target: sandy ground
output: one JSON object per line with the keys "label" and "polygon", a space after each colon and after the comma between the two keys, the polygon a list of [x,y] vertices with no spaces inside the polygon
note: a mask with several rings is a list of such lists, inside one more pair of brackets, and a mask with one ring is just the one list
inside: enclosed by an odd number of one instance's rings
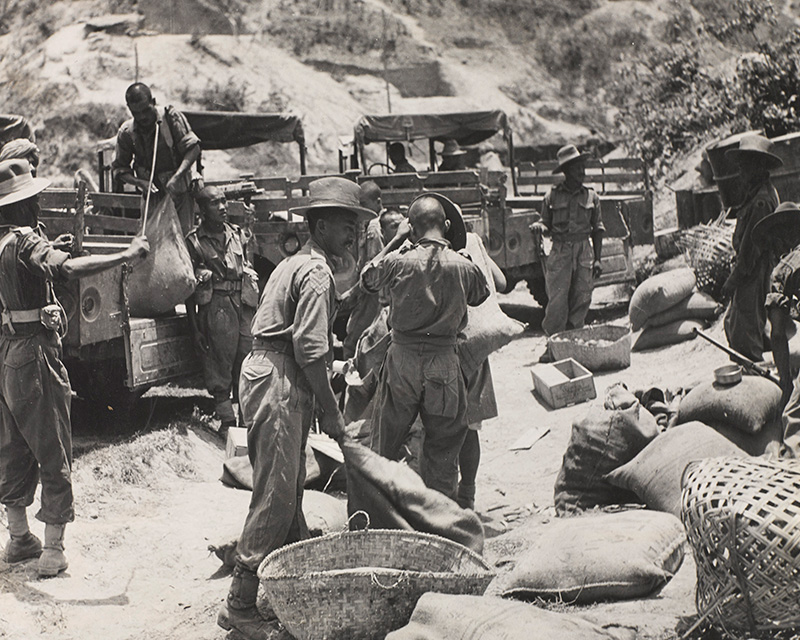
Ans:
{"label": "sandy ground", "polygon": [[[76,462],[77,517],[66,533],[70,568],[56,579],[38,580],[34,562],[10,567],[0,563],[0,638],[85,639],[221,639],[226,634],[214,624],[216,613],[230,582],[216,557],[206,547],[239,533],[250,493],[226,488],[218,481],[224,455],[222,442],[208,431],[192,425],[184,438],[188,453],[186,474],[155,466],[147,481],[105,492],[97,479],[103,457],[81,453]],[[529,368],[536,363],[545,343],[539,327],[542,313],[522,285],[503,299],[505,311],[532,326],[518,339],[491,357],[501,416],[486,424],[481,434],[483,453],[476,506],[488,521],[487,530],[492,537],[509,530],[505,537],[488,539],[486,557],[492,564],[503,558],[511,535],[525,543],[526,533],[553,516],[553,486],[574,419],[586,414],[587,403],[554,411],[544,407],[533,393]],[[725,356],[699,340],[632,356],[631,368],[595,377],[599,403],[610,385],[622,380],[631,388],[688,386],[709,378],[714,367],[724,363]],[[641,638],[670,638],[683,618],[695,615],[693,599],[694,567],[689,556],[675,578],[660,594],[648,599],[592,606],[579,613],[602,624],[619,624],[636,628]],[[152,431],[182,420],[196,426],[198,412],[210,411],[206,397],[190,395],[171,402],[159,401],[139,419]],[[508,447],[530,429],[545,425],[550,431],[528,450],[511,452]],[[97,438],[79,435],[86,430],[76,423],[78,448],[98,447]],[[624,314],[602,312],[601,321],[625,322]],[[41,523],[35,522],[34,529],[41,534]],[[711,333],[721,334],[719,325]]]}

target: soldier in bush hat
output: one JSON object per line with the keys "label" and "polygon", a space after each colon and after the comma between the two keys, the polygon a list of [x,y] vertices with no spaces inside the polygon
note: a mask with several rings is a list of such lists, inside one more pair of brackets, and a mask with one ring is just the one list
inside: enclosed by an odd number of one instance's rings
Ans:
{"label": "soldier in bush hat", "polygon": [[459,146],[458,142],[454,139],[449,139],[444,142],[443,150],[441,152],[442,160],[438,168],[439,171],[453,171],[465,169],[465,157],[467,152]]}
{"label": "soldier in bush hat", "polygon": [[[455,499],[457,492],[459,453],[467,433],[465,385],[456,350],[456,335],[467,324],[467,306],[477,306],[489,296],[486,278],[476,265],[452,249],[446,237],[453,221],[461,218],[458,206],[441,194],[425,193],[416,198],[409,207],[407,221],[402,222],[396,235],[362,271],[361,284],[367,292],[387,291],[390,301],[389,321],[392,339],[380,376],[374,409],[372,447],[384,457],[398,459],[417,415],[421,417],[425,433],[420,466],[421,475],[427,486]],[[466,233],[464,229],[455,241],[463,248],[466,242]],[[413,243],[400,249],[407,238]]]}
{"label": "soldier in bush hat", "polygon": [[755,224],[753,228],[753,241],[772,254],[772,260],[777,263],[770,276],[766,297],[765,305],[771,328],[770,335],[773,357],[779,373],[785,408],[783,415],[783,441],[780,452],[783,457],[800,458],[800,376],[793,385],[788,341],[789,333],[793,327],[792,312],[800,311],[800,208],[796,203],[788,202],[778,206],[776,210]]}
{"label": "soldier in bush hat", "polygon": [[745,195],[741,203],[730,212],[736,216],[736,226],[733,237],[733,246],[737,254],[732,272],[721,290],[725,296],[732,296],[724,322],[725,333],[731,347],[752,360],[761,361],[766,345],[765,334],[766,314],[764,305],[769,274],[774,266],[768,251],[753,241],[752,232],[757,223],[775,210],[779,203],[779,196],[770,179],[770,172],[783,164],[781,159],[775,154],[774,144],[761,135],[749,135],[742,138],[738,148],[728,150],[725,155],[738,164]]}
{"label": "soldier in bush hat", "polygon": [[[6,507],[10,540],[4,551],[5,562],[12,563],[38,558],[38,575],[53,576],[68,567],[63,544],[65,525],[74,518],[71,472],[70,382],[61,359],[61,336],[66,332],[66,317],[53,293],[52,282],[79,279],[138,259],[147,254],[149,247],[146,237],[136,236],[126,250],[108,255],[72,257],[49,242],[38,228],[38,194],[48,186],[49,180],[32,177],[30,164],[22,158],[0,162],[0,361],[0,502]],[[44,544],[29,529],[26,508],[32,504],[37,484],[41,478],[41,506],[36,517],[45,523]]]}
{"label": "soldier in bush hat", "polygon": [[310,537],[301,507],[305,474],[305,447],[315,408],[321,429],[336,440],[344,435],[344,423],[329,381],[327,364],[332,354],[331,327],[336,314],[337,301],[331,257],[345,255],[355,243],[357,224],[375,217],[375,213],[360,204],[361,188],[352,181],[338,177],[317,179],[309,185],[309,205],[291,210],[306,217],[311,237],[300,251],[282,261],[271,275],[262,294],[252,323],[253,347],[242,366],[240,381],[240,406],[248,435],[248,453],[253,466],[253,491],[249,509],[237,547],[237,560],[227,600],[218,617],[218,624],[225,629],[233,629],[249,640],[273,638],[277,632],[277,620],[263,617],[255,605],[259,582],[256,572],[264,557],[281,546]]}
{"label": "soldier in bush hat", "polygon": [[[557,165],[553,172],[565,174],[565,180],[553,187],[545,197],[542,208],[542,221],[531,225],[532,232],[550,234],[553,241],[552,248],[545,262],[545,274],[548,299],[542,327],[548,336],[570,328],[579,328],[583,326],[591,301],[594,280],[602,274],[601,260],[603,236],[605,229],[602,221],[599,195],[592,189],[584,186],[586,160],[590,157],[570,144],[559,149],[557,153]],[[547,351],[542,357],[542,361],[550,361],[550,355]]]}

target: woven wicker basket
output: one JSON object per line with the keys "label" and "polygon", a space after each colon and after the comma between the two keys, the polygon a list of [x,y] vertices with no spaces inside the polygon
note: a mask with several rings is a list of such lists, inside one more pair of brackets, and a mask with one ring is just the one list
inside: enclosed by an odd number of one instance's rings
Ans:
{"label": "woven wicker basket", "polygon": [[557,333],[549,338],[548,345],[552,355],[556,361],[572,358],[591,371],[619,369],[630,366],[631,344],[631,332],[629,327],[609,325],[596,325]]}
{"label": "woven wicker basket", "polygon": [[698,290],[707,293],[716,299],[720,298],[722,285],[731,273],[735,259],[735,253],[732,242],[735,223],[721,220],[709,224],[696,226],[684,231],[682,235],[676,239],[676,243],[683,252],[689,265],[695,272]]}
{"label": "woven wicker basket", "polygon": [[696,600],[699,613],[732,634],[800,627],[800,463],[795,461],[773,461],[757,458],[714,458],[697,461],[687,466],[683,476],[682,517],[697,565],[697,585]]}
{"label": "woven wicker basket", "polygon": [[265,558],[258,571],[263,588],[280,621],[297,640],[361,640],[384,638],[387,633],[407,623],[419,598],[426,592],[482,595],[494,575],[480,556],[463,546],[435,535],[399,530],[367,530],[335,534],[291,544],[275,551]]}

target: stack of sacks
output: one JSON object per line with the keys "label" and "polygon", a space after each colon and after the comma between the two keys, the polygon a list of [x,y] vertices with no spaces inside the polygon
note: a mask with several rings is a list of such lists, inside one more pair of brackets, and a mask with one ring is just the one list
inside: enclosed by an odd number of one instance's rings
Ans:
{"label": "stack of sacks", "polygon": [[563,458],[563,462],[554,487],[555,512],[560,516],[573,514],[600,506],[640,502],[636,494],[611,484],[603,479],[606,474],[633,459],[660,432],[655,418],[638,401],[635,396],[619,384],[608,391],[604,409],[593,405],[587,415],[573,424],[571,438]]}
{"label": "stack of sacks", "polygon": [[779,386],[767,379],[759,376],[744,376],[740,383],[732,385],[720,385],[716,383],[705,383],[696,387],[683,397],[680,403],[676,420],[677,424],[699,421],[713,428],[751,455],[758,456],[764,454],[769,446],[779,442],[782,434],[781,411],[781,391]]}
{"label": "stack of sacks", "polygon": [[778,443],[782,434],[781,417],[781,391],[777,385],[762,377],[746,376],[736,385],[720,385],[716,383],[705,383],[694,388],[681,399],[677,414],[676,424],[657,436],[634,458],[604,476],[605,481],[621,489],[634,492],[648,508],[671,513],[680,517],[682,474],[690,462],[707,458],[760,456]]}
{"label": "stack of sacks", "polygon": [[696,280],[694,272],[689,267],[666,272],[650,277],[637,288],[630,301],[629,316],[633,331],[642,330],[631,350],[638,351],[676,343],[693,338],[695,329],[703,329],[708,321],[716,317],[721,312],[721,306],[708,295],[696,291]]}

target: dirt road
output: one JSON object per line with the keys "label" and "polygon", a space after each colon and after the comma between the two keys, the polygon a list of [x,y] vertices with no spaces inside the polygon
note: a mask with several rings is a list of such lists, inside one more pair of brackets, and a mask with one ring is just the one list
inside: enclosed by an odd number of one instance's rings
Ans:
{"label": "dirt road", "polygon": [[[215,625],[216,612],[227,591],[229,579],[207,546],[238,534],[250,494],[223,487],[218,480],[224,455],[222,444],[207,428],[208,399],[192,395],[182,398],[160,399],[139,417],[149,431],[130,445],[114,446],[80,434],[84,429],[77,425],[75,477],[77,517],[66,533],[70,569],[55,579],[37,580],[34,562],[10,567],[0,563],[0,639],[156,639],[219,640],[226,634]],[[541,313],[522,286],[502,299],[507,312],[535,327],[491,357],[501,416],[485,425],[481,435],[483,454],[478,481],[477,510],[489,518],[488,527],[493,534],[514,530],[508,537],[488,540],[486,556],[493,563],[517,543],[524,547],[526,531],[553,516],[553,485],[574,419],[587,412],[587,404],[551,411],[533,395],[529,368],[536,363],[545,343],[540,330]],[[633,389],[652,386],[685,387],[710,377],[713,368],[725,362],[725,357],[700,340],[633,356],[631,368],[595,377],[599,403],[608,387],[620,380]],[[579,612],[597,622],[635,627],[643,638],[673,638],[682,617],[693,616],[694,567],[689,556],[675,579],[655,598],[588,607]],[[528,450],[509,452],[509,446],[530,429],[544,425],[550,431]],[[624,323],[625,317],[618,313],[611,321]],[[711,335],[722,335],[717,325]],[[41,522],[33,525],[41,535]]]}

